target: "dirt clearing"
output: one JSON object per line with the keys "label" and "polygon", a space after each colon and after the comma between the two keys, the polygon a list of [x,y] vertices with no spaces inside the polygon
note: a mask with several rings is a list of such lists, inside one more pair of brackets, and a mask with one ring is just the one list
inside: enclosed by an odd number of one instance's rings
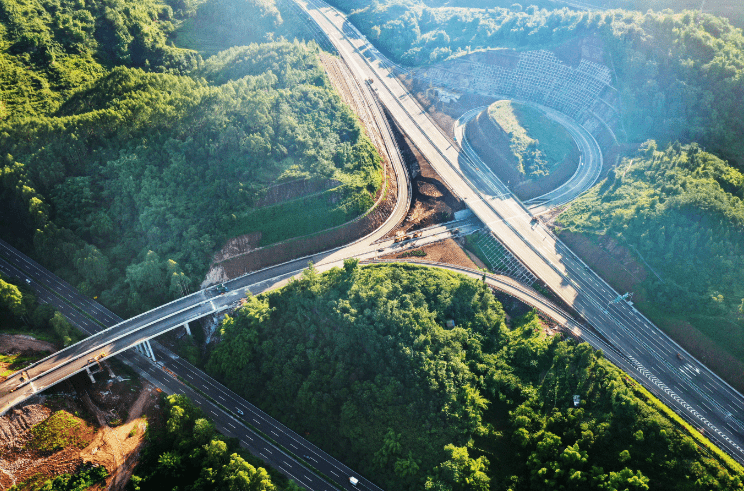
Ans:
{"label": "dirt clearing", "polygon": [[414,263],[417,260],[421,260],[446,264],[474,269],[478,269],[477,265],[472,261],[467,253],[462,248],[457,239],[445,239],[445,240],[419,248],[412,248],[393,254],[379,257],[382,259],[407,259]]}

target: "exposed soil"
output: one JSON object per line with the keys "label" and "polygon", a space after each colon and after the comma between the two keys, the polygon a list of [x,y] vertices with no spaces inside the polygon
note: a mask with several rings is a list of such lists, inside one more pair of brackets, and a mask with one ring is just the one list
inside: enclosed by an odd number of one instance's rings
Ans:
{"label": "exposed soil", "polygon": [[395,231],[390,232],[387,236],[392,236],[397,231],[413,231],[452,220],[455,212],[466,208],[464,202],[457,197],[443,181],[429,163],[407,137],[400,132],[397,127],[393,127],[393,132],[407,168],[412,170],[411,174],[416,176],[412,181],[412,195],[411,206],[405,219]]}
{"label": "exposed soil", "polygon": [[[417,260],[423,260],[453,265],[473,269],[477,269],[477,265],[472,261],[467,253],[462,248],[459,243],[462,239],[447,239],[419,248],[411,248],[401,252],[379,257],[382,259],[389,259],[404,258],[413,262]],[[411,256],[410,253],[416,251],[423,251],[426,256]]]}
{"label": "exposed soil", "polygon": [[400,79],[411,93],[415,96],[419,103],[427,112],[431,117],[445,132],[452,139],[454,135],[454,122],[469,110],[483,106],[487,106],[500,99],[493,97],[484,96],[476,94],[463,94],[456,100],[452,100],[448,102],[444,102],[437,96],[436,91],[431,89],[426,82],[417,78],[405,77]]}
{"label": "exposed soil", "polygon": [[47,352],[51,353],[56,351],[56,347],[49,342],[38,340],[28,335],[18,335],[0,334],[0,353],[5,354],[10,354],[19,353],[25,351],[34,351]]}
{"label": "exposed soil", "polygon": [[[147,420],[157,418],[157,389],[134,375],[129,368],[113,358],[103,365],[103,370],[95,375],[97,382],[93,385],[86,374],[79,374],[49,391],[34,398],[30,404],[13,409],[0,419],[0,490],[32,478],[43,481],[64,474],[75,474],[83,464],[103,465],[110,475],[101,489],[122,490],[131,476],[142,444]],[[85,436],[83,442],[89,442],[84,449],[70,447],[51,453],[25,448],[32,436],[31,428],[47,419],[50,415],[61,410],[67,412],[73,418],[78,420],[82,428],[90,428],[83,432],[76,431],[77,436]],[[48,351],[56,351],[50,344],[25,336],[1,335],[0,347],[11,351],[21,349],[25,351],[31,346]]]}

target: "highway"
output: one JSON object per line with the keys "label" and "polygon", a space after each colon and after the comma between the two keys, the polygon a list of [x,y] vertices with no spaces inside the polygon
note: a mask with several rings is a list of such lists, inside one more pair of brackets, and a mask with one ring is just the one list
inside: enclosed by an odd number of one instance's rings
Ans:
{"label": "highway", "polygon": [[[359,81],[371,79],[377,96],[399,125],[455,193],[464,199],[479,220],[524,264],[565,302],[573,307],[606,341],[594,335],[592,343],[603,348],[609,344],[630,369],[629,373],[695,425],[706,429],[707,436],[738,460],[743,462],[744,398],[673,342],[626,302],[611,303],[618,295],[546,229],[530,222],[530,212],[509,194],[495,176],[480,172],[456,143],[451,141],[429,118],[398,80],[387,69],[391,66],[342,15],[318,0],[313,0],[304,6],[336,47]],[[177,328],[189,319],[217,312],[234,304],[246,288],[255,293],[280,286],[312,260],[319,270],[327,269],[350,257],[369,259],[400,246],[381,239],[405,216],[410,196],[404,197],[409,185],[396,148],[388,148],[401,192],[396,210],[386,224],[369,236],[339,249],[293,261],[241,277],[226,283],[230,293],[217,296],[215,291],[200,291],[126,321],[117,320],[117,325],[36,364],[28,372],[31,379],[21,382],[18,373],[0,386],[2,410],[90,365],[90,358],[104,351],[109,357],[119,350],[126,350],[169,329]],[[31,262],[2,244],[0,254],[8,258],[7,267],[15,267],[36,283],[50,284],[48,300],[57,302],[67,298],[88,315],[98,319],[101,309],[77,297],[73,290],[47,277],[38,269],[29,270]],[[420,243],[450,234],[456,225],[450,224],[439,230],[432,229]],[[156,351],[155,356],[165,363],[183,363]],[[359,477],[363,488],[376,489],[373,484]],[[323,489],[322,484],[308,482],[312,489]],[[230,404],[249,404],[232,399],[223,399]],[[186,367],[173,365],[180,376]],[[230,418],[219,420],[224,429]],[[367,93],[371,106],[377,99]],[[226,398],[229,392],[218,392],[218,396]],[[199,371],[193,377],[208,377]],[[366,92],[369,84],[360,83]],[[322,465],[330,465],[330,456]],[[683,360],[676,358],[682,352]]]}
{"label": "highway", "polygon": [[[531,106],[542,112],[545,116],[562,125],[570,134],[580,152],[580,160],[579,165],[574,173],[568,180],[558,187],[543,195],[532,198],[524,203],[533,215],[539,215],[546,212],[555,207],[571,202],[596,183],[602,171],[603,159],[600,147],[595,138],[581,126],[572,119],[553,109],[528,101],[512,99],[522,104]],[[475,170],[479,172],[494,173],[473,148],[467,140],[465,129],[467,124],[482,111],[487,109],[487,105],[469,111],[462,115],[454,124],[454,138],[468,158],[470,162],[464,165],[475,165]],[[510,190],[504,187],[503,191],[514,199],[518,199]]]}
{"label": "highway", "polygon": [[705,431],[707,436],[738,461],[744,462],[744,397],[684,350],[626,302],[612,303],[619,295],[545,228],[531,222],[531,212],[510,196],[495,176],[473,170],[473,165],[458,145],[447,137],[388,68],[390,64],[341,13],[320,0],[299,1],[326,34],[358,78],[372,80],[380,99],[400,127],[443,179],[505,247],[525,265],[567,304],[571,306],[598,332],[633,362],[634,369],[630,374],[691,423]]}

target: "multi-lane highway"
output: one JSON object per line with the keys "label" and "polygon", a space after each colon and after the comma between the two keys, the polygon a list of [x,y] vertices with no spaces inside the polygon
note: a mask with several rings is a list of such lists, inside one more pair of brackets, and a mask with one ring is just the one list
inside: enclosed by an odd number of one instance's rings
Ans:
{"label": "multi-lane highway", "polygon": [[626,302],[610,303],[619,296],[610,286],[594,273],[549,231],[531,222],[531,213],[508,193],[495,176],[473,171],[472,164],[459,146],[451,141],[429,117],[389,68],[390,64],[341,13],[320,0],[298,0],[326,34],[358,78],[372,80],[380,99],[399,126],[455,193],[465,200],[469,207],[502,244],[564,301],[582,315],[586,321],[633,362],[635,369],[631,374],[694,425],[705,429],[708,436],[735,458],[744,462],[744,397],[689,354]]}
{"label": "multi-lane highway", "polygon": [[[404,87],[388,69],[391,65],[342,15],[319,0],[303,5],[336,47],[358,81],[371,80],[377,96],[403,130],[452,189],[463,199],[478,218],[511,252],[564,301],[582,315],[605,339],[592,335],[587,340],[606,350],[609,345],[622,365],[629,367],[632,374],[687,419],[707,430],[709,436],[734,457],[743,461],[744,398],[664,335],[626,302],[611,303],[618,295],[547,230],[531,222],[529,211],[511,195],[494,175],[480,172],[456,142],[452,142],[429,118]],[[68,350],[54,355],[31,368],[22,382],[18,374],[0,387],[1,410],[57,380],[90,363],[91,358],[103,352],[109,355],[137,344],[165,330],[179,326],[187,319],[215,312],[233,302],[238,295],[216,295],[201,291],[127,321]],[[232,291],[242,292],[247,288],[255,293],[278,285],[302,269],[312,259],[322,271],[349,257],[370,258],[394,245],[379,242],[406,213],[400,205],[386,225],[367,237],[340,249],[298,260],[236,279],[225,285]],[[93,317],[101,310],[74,296],[72,291],[36,270],[25,277],[51,284],[49,300],[55,302],[68,297],[81,310]],[[402,195],[398,203],[407,203],[405,174],[395,148],[389,151]],[[224,400],[245,413],[246,402],[235,399]],[[27,272],[28,265],[14,263],[11,256],[8,265]],[[448,231],[427,231],[427,241]],[[362,84],[371,104],[377,104],[369,93],[369,84]],[[326,489],[319,483],[307,485],[315,489]],[[227,397],[228,389],[220,388],[220,397]],[[362,486],[374,488],[373,484],[363,479]],[[383,134],[387,142],[390,133],[388,128]],[[178,365],[179,374],[187,368]],[[194,377],[207,377],[199,371]],[[184,363],[167,355],[175,363]],[[321,465],[330,465],[330,457]],[[19,256],[14,260],[29,262]]]}
{"label": "multi-lane highway", "polygon": [[[533,215],[538,215],[558,206],[571,202],[596,183],[602,171],[603,159],[600,147],[595,138],[585,129],[574,120],[555,110],[529,101],[515,100],[521,103],[535,108],[554,121],[562,125],[569,133],[575,142],[580,153],[580,162],[575,172],[566,182],[554,189],[540,196],[532,198],[524,203]],[[470,160],[463,165],[470,166],[475,165],[475,172],[493,173],[490,167],[472,147],[466,137],[466,125],[475,117],[488,107],[484,106],[466,112],[454,123],[454,138]],[[508,189],[504,189],[505,193],[511,194]],[[513,199],[518,199],[512,194]]]}

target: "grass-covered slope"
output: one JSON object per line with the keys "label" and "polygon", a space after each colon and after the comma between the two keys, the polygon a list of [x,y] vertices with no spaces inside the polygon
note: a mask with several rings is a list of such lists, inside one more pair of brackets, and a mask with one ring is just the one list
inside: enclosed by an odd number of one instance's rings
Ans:
{"label": "grass-covered slope", "polygon": [[695,145],[684,147],[673,145],[658,151],[655,142],[651,141],[643,145],[637,155],[625,160],[603,181],[576,201],[558,219],[566,230],[614,238],[632,251],[637,251],[653,269],[638,287],[655,320],[673,330],[669,319],[688,322],[722,349],[744,362],[744,281],[740,273],[744,268],[744,176],[736,169]]}
{"label": "grass-covered slope", "polygon": [[[125,315],[150,308],[199,285],[212,255],[229,236],[258,232],[263,245],[345,223],[369,209],[382,182],[379,157],[354,116],[331,87],[318,60],[316,46],[283,41],[231,48],[205,61],[196,53],[167,46],[166,38],[176,25],[167,19],[199,18],[200,7],[214,3],[189,2],[173,7],[149,0],[122,5],[111,3],[25,3],[9,0],[0,3],[0,29],[7,48],[0,56],[25,75],[1,86],[4,117],[0,121],[0,234],[26,249],[82,290]],[[333,183],[330,190],[295,202],[262,208],[259,203],[267,188],[280,182],[309,179]],[[80,43],[68,44],[68,32],[59,28],[68,13],[73,19],[92,17],[90,30],[79,32]],[[41,47],[17,44],[30,36],[44,41],[56,58],[39,60]],[[263,3],[245,2],[239,14],[247,20],[266,7]],[[108,21],[121,23],[115,30]]]}
{"label": "grass-covered slope", "polygon": [[[279,291],[249,299],[244,307],[223,322],[221,340],[212,353],[206,368],[226,383],[387,490],[656,489],[688,490],[704,488],[741,489],[741,470],[729,469],[712,458],[674,423],[661,414],[627,378],[586,345],[546,337],[534,313],[519,321],[511,331],[506,328],[502,308],[483,284],[455,274],[409,265],[360,267],[348,260],[345,267],[320,275],[310,268],[301,279]],[[581,408],[573,408],[572,395],[580,395]]]}
{"label": "grass-covered slope", "polygon": [[537,179],[549,176],[555,167],[563,163],[570,155],[575,146],[571,137],[564,127],[548,118],[538,110],[533,107],[505,100],[495,102],[488,108],[487,113],[491,124],[507,137],[507,143],[515,169],[524,177],[530,179]]}

